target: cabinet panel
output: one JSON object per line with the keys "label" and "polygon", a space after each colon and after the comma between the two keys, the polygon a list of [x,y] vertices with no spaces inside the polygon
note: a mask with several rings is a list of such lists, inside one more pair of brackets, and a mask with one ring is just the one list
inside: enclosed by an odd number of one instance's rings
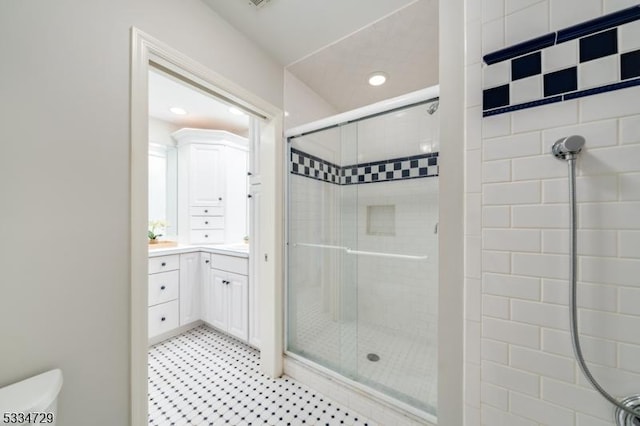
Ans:
{"label": "cabinet panel", "polygon": [[248,183],[247,176],[247,153],[246,149],[238,149],[231,147],[227,147],[225,151],[226,183],[226,203],[228,214],[226,214],[225,233],[225,242],[234,244],[242,242],[244,237],[248,235],[247,230],[248,207],[247,188]]}
{"label": "cabinet panel", "polygon": [[172,300],[177,299],[179,294],[179,271],[176,270],[172,271],[148,275],[148,285],[149,289],[148,296],[148,305],[151,306],[166,302]]}
{"label": "cabinet panel", "polygon": [[228,306],[229,310],[228,317],[228,333],[242,340],[248,340],[248,283],[247,276],[230,273],[227,276]]}
{"label": "cabinet panel", "polygon": [[199,205],[214,206],[223,204],[223,199],[222,197],[224,185],[223,179],[224,173],[220,147],[196,144],[190,145],[190,175],[191,179],[190,192],[190,205]]}
{"label": "cabinet panel", "polygon": [[244,275],[248,275],[248,260],[243,257],[231,256],[227,255],[211,254],[211,267],[216,269],[235,273]]}
{"label": "cabinet panel", "polygon": [[228,306],[226,277],[227,273],[213,269],[212,268],[210,275],[210,301],[209,305],[211,309],[209,313],[210,323],[214,326],[224,331],[227,331],[228,321]]}
{"label": "cabinet panel", "polygon": [[211,294],[212,296],[211,287],[212,283],[210,281],[211,270],[210,265],[210,253],[200,253],[200,272],[201,276],[200,280],[201,294],[200,307],[201,305],[201,319],[208,323],[212,323],[210,316],[210,311],[211,313],[213,308],[211,305]]}
{"label": "cabinet panel", "polygon": [[164,272],[173,270],[177,270],[179,267],[179,255],[171,255],[169,256],[150,257],[148,260],[148,273],[152,274],[160,272]]}
{"label": "cabinet panel", "polygon": [[149,338],[151,338],[174,329],[178,327],[179,322],[178,313],[179,308],[177,299],[169,302],[164,303],[148,308],[148,328]]}
{"label": "cabinet panel", "polygon": [[200,316],[200,252],[194,253],[180,254],[180,326],[199,320]]}

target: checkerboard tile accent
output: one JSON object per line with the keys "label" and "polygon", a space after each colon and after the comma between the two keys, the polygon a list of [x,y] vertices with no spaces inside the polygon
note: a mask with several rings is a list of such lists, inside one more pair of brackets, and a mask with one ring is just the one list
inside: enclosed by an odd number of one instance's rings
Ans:
{"label": "checkerboard tile accent", "polygon": [[301,151],[291,148],[290,173],[319,180],[338,185],[347,185],[371,183],[438,176],[439,172],[438,165],[438,153],[430,153],[413,156],[390,159],[367,163],[362,163],[344,166],[337,165]]}
{"label": "checkerboard tile accent", "polygon": [[485,85],[483,89],[483,113],[484,117],[597,94],[640,85],[640,5],[629,8],[607,15],[488,54],[484,58],[486,65],[483,70]]}
{"label": "checkerboard tile accent", "polygon": [[152,347],[149,351],[149,425],[276,425],[280,426],[293,425],[375,425],[377,424],[345,408],[336,402],[289,378],[271,379],[259,372],[259,352],[241,342],[203,325]]}
{"label": "checkerboard tile accent", "polygon": [[312,155],[292,148],[291,150],[290,165],[290,169],[291,173],[335,184],[340,184],[340,166],[329,162]]}

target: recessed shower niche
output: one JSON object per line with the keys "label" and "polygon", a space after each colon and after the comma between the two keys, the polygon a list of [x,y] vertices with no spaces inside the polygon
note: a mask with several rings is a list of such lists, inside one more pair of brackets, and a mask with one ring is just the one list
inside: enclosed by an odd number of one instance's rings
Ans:
{"label": "recessed shower niche", "polygon": [[372,205],[366,207],[366,223],[367,227],[366,231],[367,235],[382,236],[395,236],[395,205]]}

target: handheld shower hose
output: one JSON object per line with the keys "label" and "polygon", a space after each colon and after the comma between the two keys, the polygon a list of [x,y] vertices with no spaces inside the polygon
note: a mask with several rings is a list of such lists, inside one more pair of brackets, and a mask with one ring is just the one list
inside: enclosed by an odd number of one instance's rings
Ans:
{"label": "handheld shower hose", "polygon": [[584,375],[593,387],[606,399],[617,408],[615,417],[618,426],[640,426],[640,394],[631,396],[620,401],[610,394],[596,381],[585,362],[579,338],[577,319],[577,233],[576,184],[576,160],[585,142],[584,137],[574,135],[559,140],[552,146],[552,152],[555,157],[567,161],[569,170],[569,185],[570,235],[570,329],[574,353],[578,364]]}

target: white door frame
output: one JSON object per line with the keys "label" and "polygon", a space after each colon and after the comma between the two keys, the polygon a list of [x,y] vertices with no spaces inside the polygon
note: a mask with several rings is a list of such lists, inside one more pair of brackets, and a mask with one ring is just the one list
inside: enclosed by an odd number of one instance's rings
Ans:
{"label": "white door frame", "polygon": [[261,236],[259,271],[260,277],[259,300],[263,303],[261,311],[261,371],[273,378],[282,375],[283,351],[283,300],[282,296],[283,248],[283,172],[283,143],[282,136],[283,112],[249,91],[139,30],[133,26],[131,33],[131,146],[130,173],[131,233],[130,237],[131,261],[130,270],[131,292],[131,367],[131,425],[136,426],[146,425],[148,421],[147,383],[148,345],[148,319],[147,315],[148,297],[148,247],[146,231],[148,218],[148,73],[152,62],[205,88],[244,109],[265,118],[262,128],[260,153],[262,169],[263,215],[260,220]]}

